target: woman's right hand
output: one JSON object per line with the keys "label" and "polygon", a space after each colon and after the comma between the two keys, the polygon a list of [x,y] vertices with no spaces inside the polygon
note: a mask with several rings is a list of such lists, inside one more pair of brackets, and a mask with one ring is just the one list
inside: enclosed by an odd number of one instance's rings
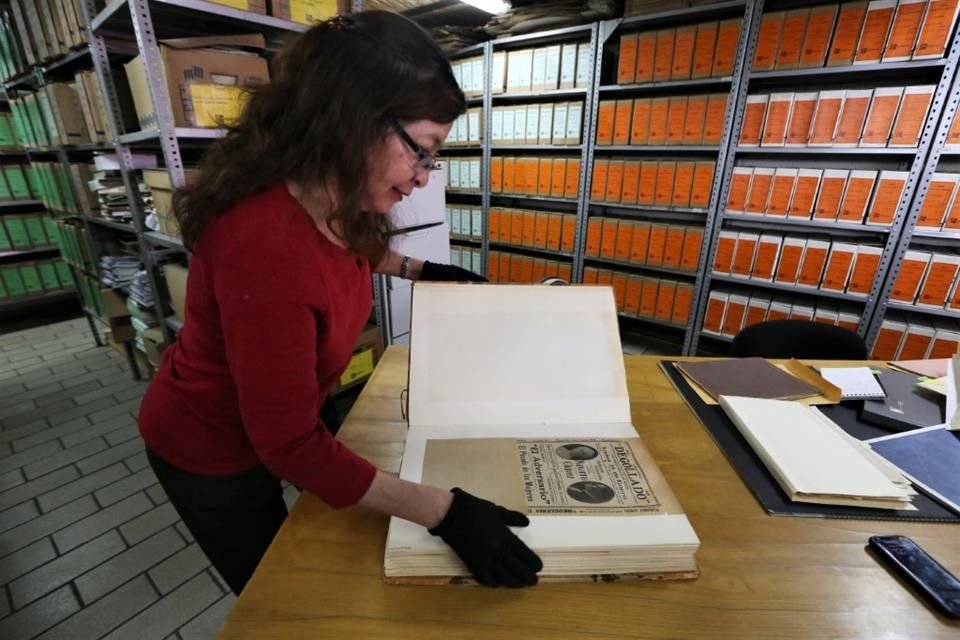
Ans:
{"label": "woman's right hand", "polygon": [[524,587],[536,585],[538,581],[537,573],[544,568],[541,559],[508,528],[529,526],[529,520],[524,514],[506,509],[491,502],[474,496],[458,488],[453,488],[453,499],[449,509],[439,524],[428,530],[433,535],[438,536],[451,547],[465,563],[479,583],[488,586]]}

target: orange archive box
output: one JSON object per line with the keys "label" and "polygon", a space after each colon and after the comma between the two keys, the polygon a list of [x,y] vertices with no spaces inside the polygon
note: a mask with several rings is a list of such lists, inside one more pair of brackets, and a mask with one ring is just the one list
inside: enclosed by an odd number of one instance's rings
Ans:
{"label": "orange archive box", "polygon": [[550,196],[556,198],[562,198],[564,194],[566,171],[566,159],[562,158],[555,158],[552,160],[550,192]]}
{"label": "orange archive box", "polygon": [[805,146],[808,139],[818,96],[817,92],[799,93],[794,94],[790,117],[786,132],[785,144],[789,147]]}
{"label": "orange archive box", "polygon": [[873,192],[878,172],[870,170],[852,170],[850,174],[840,207],[838,221],[861,223],[865,215],[867,205]]}
{"label": "orange archive box", "polygon": [[788,212],[788,218],[810,219],[813,212],[814,203],[818,194],[822,171],[818,169],[798,169],[797,178]]}
{"label": "orange archive box", "polygon": [[628,275],[621,272],[613,272],[613,276],[612,283],[618,312],[623,312],[626,304],[626,299]]}
{"label": "orange archive box", "polygon": [[792,309],[792,305],[788,302],[780,302],[773,300],[770,304],[767,317],[767,321],[789,319]]}
{"label": "orange archive box", "polygon": [[799,68],[818,68],[824,66],[838,10],[838,4],[816,6],[811,9],[810,15],[800,54]]}
{"label": "orange archive box", "polygon": [[646,264],[658,266],[662,265],[667,233],[667,225],[658,223],[652,223],[650,227],[646,260]]}
{"label": "orange archive box", "polygon": [[668,144],[675,145],[682,144],[684,136],[684,130],[688,99],[687,96],[674,96],[669,98],[666,134]]}
{"label": "orange archive box", "polygon": [[497,208],[491,207],[489,211],[488,220],[488,237],[492,240],[498,240],[500,233],[501,210]]}
{"label": "orange archive box", "polygon": [[912,58],[913,60],[941,58],[947,49],[947,42],[957,17],[958,5],[958,0],[932,0],[929,4],[917,41]]}
{"label": "orange archive box", "polygon": [[502,160],[502,192],[506,194],[515,193],[515,171],[516,159],[512,157],[504,157]]}
{"label": "orange archive box", "polygon": [[736,294],[730,294],[721,330],[721,334],[733,337],[741,330],[746,314],[748,300],[747,296]]}
{"label": "orange archive box", "polygon": [[531,247],[535,246],[536,222],[536,212],[532,211],[524,211],[522,215],[523,222],[522,225],[522,233],[521,244],[524,246]]}
{"label": "orange archive box", "polygon": [[939,308],[943,308],[946,303],[960,268],[960,255],[934,254],[932,258],[917,298],[916,305]]}
{"label": "orange archive box", "polygon": [[657,169],[654,205],[660,207],[670,207],[672,201],[674,177],[676,165],[675,161],[657,161]]}
{"label": "orange archive box", "polygon": [[576,158],[568,158],[566,161],[566,172],[565,181],[564,198],[571,199],[576,199],[579,193],[580,171],[580,160]]}
{"label": "orange archive box", "polygon": [[677,283],[672,312],[670,320],[673,324],[684,325],[688,323],[693,300],[694,289],[692,285],[684,283]]}
{"label": "orange archive box", "polygon": [[711,94],[708,98],[702,138],[701,142],[705,145],[716,144],[720,143],[723,131],[723,126],[727,105],[727,94]]}
{"label": "orange archive box", "polygon": [[775,275],[775,281],[779,283],[790,284],[794,284],[797,280],[800,264],[806,244],[806,238],[793,237],[787,236],[782,242],[780,254]]}
{"label": "orange archive box", "polygon": [[831,146],[833,141],[845,91],[821,91],[816,106],[808,140],[809,146]]}
{"label": "orange archive box", "polygon": [[597,145],[611,145],[613,141],[614,124],[616,111],[616,100],[604,100],[599,102],[598,108],[596,142]]}
{"label": "orange archive box", "polygon": [[930,348],[929,358],[934,359],[951,357],[957,353],[960,348],[960,333],[947,326],[939,324],[939,320],[934,320],[936,328],[934,341]]}
{"label": "orange archive box", "polygon": [[868,3],[867,11],[853,64],[871,64],[880,62],[881,58],[893,18],[897,0],[872,0]]}
{"label": "orange archive box", "polygon": [[490,178],[491,182],[490,188],[492,193],[499,193],[502,191],[503,169],[503,158],[498,157],[494,158],[491,158]]}
{"label": "orange archive box", "polygon": [[519,281],[523,283],[530,283],[534,282],[533,277],[533,271],[534,259],[529,257],[521,257],[520,262],[520,277]]}
{"label": "orange archive box", "polygon": [[511,282],[511,276],[510,268],[511,262],[511,254],[503,252],[505,253],[499,253],[498,258],[498,277],[500,282]]}
{"label": "orange archive box", "polygon": [[860,139],[872,95],[872,90],[847,90],[845,95],[833,142],[834,146],[850,147],[857,146]]}
{"label": "orange archive box", "polygon": [[671,225],[667,228],[663,259],[663,266],[679,269],[681,265],[681,259],[686,229],[684,226]]}
{"label": "orange archive box", "polygon": [[608,165],[605,198],[607,202],[616,203],[620,203],[622,190],[624,164],[624,160],[610,160]]}
{"label": "orange archive box", "polygon": [[615,253],[614,258],[621,262],[629,262],[633,236],[634,223],[626,220],[619,220],[617,228],[617,234],[615,246]]}
{"label": "orange archive box", "polygon": [[776,61],[783,25],[785,12],[781,11],[765,13],[761,16],[759,34],[752,64],[752,71],[763,71],[772,70]]}
{"label": "orange archive box", "polygon": [[784,17],[781,37],[774,67],[778,69],[794,69],[798,67],[803,44],[811,12],[809,8],[805,8],[787,11]]}
{"label": "orange archive box", "polygon": [[590,196],[591,200],[598,202],[604,201],[606,195],[606,186],[608,170],[610,160],[598,158],[594,162]]}
{"label": "orange archive box", "polygon": [[906,324],[898,319],[884,319],[878,332],[876,341],[871,352],[870,359],[885,360],[892,360],[896,359],[899,352],[902,341],[906,331]]}
{"label": "orange archive box", "polygon": [[745,277],[749,277],[752,271],[759,235],[755,233],[742,232],[738,233],[731,270],[731,275]]}
{"label": "orange archive box", "polygon": [[859,244],[847,287],[847,293],[859,297],[865,297],[872,287],[878,268],[882,252],[882,247]]}
{"label": "orange archive box", "polygon": [[525,180],[524,193],[527,195],[537,195],[539,182],[539,168],[540,164],[538,158],[531,157],[523,159],[526,163],[525,170]]}
{"label": "orange archive box", "polygon": [[630,261],[639,264],[644,264],[646,260],[650,231],[650,222],[635,222],[633,228],[633,232],[630,253]]}
{"label": "orange archive box", "polygon": [[770,282],[773,280],[778,257],[783,239],[779,234],[768,233],[764,233],[759,236],[756,255],[751,272],[752,279]]}
{"label": "orange archive box", "polygon": [[656,45],[654,67],[654,75],[653,79],[656,81],[665,81],[670,80],[673,53],[675,37],[675,28],[669,28],[656,31]]}
{"label": "orange archive box", "polygon": [[763,129],[769,95],[748,95],[746,101],[742,125],[739,140],[739,146],[748,147],[754,147],[759,146],[760,142],[761,133]]}
{"label": "orange archive box", "polygon": [[656,50],[656,31],[650,31],[638,34],[637,45],[634,82],[639,83],[643,83],[652,82],[654,78],[655,56]]}
{"label": "orange archive box", "polygon": [[623,34],[620,39],[617,75],[617,84],[629,84],[634,82],[636,77],[637,47],[638,33]]}
{"label": "orange archive box", "polygon": [[490,231],[490,240],[498,242],[510,242],[512,221],[512,211],[507,209],[499,209],[499,222],[497,234],[494,236],[492,224]]}
{"label": "orange archive box", "polygon": [[843,66],[852,64],[862,30],[868,2],[863,1],[841,3],[827,61],[827,66]]}
{"label": "orange archive box", "polygon": [[737,243],[737,232],[724,230],[720,232],[717,243],[712,270],[713,273],[725,275],[729,274],[731,270],[734,254],[735,247]]}
{"label": "orange archive box", "polygon": [[924,123],[932,99],[935,86],[931,85],[905,87],[899,111],[895,120],[888,147],[914,147],[918,144],[922,127]]}
{"label": "orange archive box", "polygon": [[814,316],[814,307],[811,305],[807,305],[795,303],[791,308],[790,319],[795,319],[812,321]]}
{"label": "orange archive box", "polygon": [[687,227],[685,231],[683,244],[680,261],[680,267],[682,270],[696,272],[699,262],[699,256],[701,251],[703,238],[703,229],[696,227]]}
{"label": "orange archive box", "polygon": [[677,284],[675,281],[661,280],[658,289],[655,314],[655,319],[665,322],[670,322],[675,298]]}
{"label": "orange archive box", "polygon": [[677,28],[676,32],[673,55],[671,70],[671,80],[682,80],[691,78],[692,66],[696,36],[696,25],[686,25]]}
{"label": "orange archive box", "polygon": [[696,161],[694,169],[693,182],[690,199],[690,207],[694,209],[707,209],[710,200],[716,163],[713,161]]}
{"label": "orange archive box", "polygon": [[885,147],[888,142],[893,124],[898,111],[904,87],[884,87],[875,89],[865,123],[860,141],[860,147]]}
{"label": "orange archive box", "polygon": [[960,197],[954,197],[953,201],[948,211],[946,219],[943,226],[943,230],[951,230],[951,231],[960,229]]}
{"label": "orange archive box", "polygon": [[[568,283],[572,281],[572,267],[570,264],[554,262],[553,263],[556,267],[556,275],[554,276],[564,280]],[[550,269],[548,267],[547,276],[551,277]]]}
{"label": "orange archive box", "polygon": [[616,254],[616,249],[618,230],[618,219],[607,218],[602,220],[602,226],[600,252],[601,257],[609,259],[614,259]]}
{"label": "orange archive box", "polygon": [[708,298],[703,328],[703,332],[719,335],[722,328],[724,318],[729,297],[729,293],[720,291],[711,291]]}
{"label": "orange archive box", "polygon": [[733,73],[741,32],[741,18],[734,18],[719,22],[714,56],[712,77],[727,76]]}
{"label": "orange archive box", "polygon": [[897,358],[903,360],[924,359],[934,340],[935,332],[935,328],[929,321],[922,318],[916,318],[907,323],[907,328]]}
{"label": "orange archive box", "polygon": [[642,279],[638,276],[631,276],[627,279],[625,299],[624,313],[631,315],[636,315],[640,309],[640,301],[642,286]]}
{"label": "orange archive box", "polygon": [[792,196],[798,173],[798,169],[779,168],[775,170],[766,210],[768,216],[776,216],[785,217],[788,212]]}
{"label": "orange archive box", "polygon": [[745,328],[765,321],[766,320],[771,300],[764,296],[751,296],[747,308],[744,324]]}
{"label": "orange archive box", "polygon": [[639,316],[648,317],[654,317],[656,309],[658,289],[660,283],[658,279],[649,277],[643,277],[641,284],[641,294]]}
{"label": "orange archive box", "polygon": [[676,165],[673,188],[671,199],[671,206],[677,208],[689,208],[694,175],[694,171],[695,163],[691,161],[679,161]]}
{"label": "orange archive box", "polygon": [[789,123],[794,93],[777,93],[770,95],[761,139],[762,146],[783,146],[785,140],[788,121]]}
{"label": "orange archive box", "polygon": [[662,145],[666,143],[670,98],[663,97],[651,99],[650,120],[649,118],[647,143],[653,145]]}
{"label": "orange archive box", "polygon": [[891,290],[890,299],[909,304],[913,302],[917,295],[918,290],[932,258],[932,254],[926,251],[908,250],[905,254]]}
{"label": "orange archive box", "polygon": [[846,184],[849,172],[845,170],[833,170],[829,169],[823,171],[819,192],[814,211],[814,219],[835,220],[838,214],[840,204]]}
{"label": "orange archive box", "polygon": [[766,210],[774,173],[775,169],[758,167],[753,169],[753,174],[747,199],[745,210],[746,213],[759,214],[763,214]]}
{"label": "orange archive box", "polygon": [[904,171],[881,171],[879,175],[876,188],[871,202],[869,206],[867,220],[868,224],[888,225],[892,224],[897,209],[906,184],[908,173]]}
{"label": "orange archive box", "polygon": [[487,266],[487,277],[490,282],[499,282],[499,256],[497,251],[490,251],[489,254]]}
{"label": "orange archive box", "polygon": [[749,167],[734,167],[728,193],[728,197],[726,208],[728,212],[742,213],[746,210],[748,193],[750,189],[751,180],[753,172],[753,168]]}
{"label": "orange archive box", "polygon": [[600,251],[603,223],[603,218],[596,218],[592,217],[588,219],[587,228],[587,234],[585,252],[587,256],[596,257],[600,257]]}
{"label": "orange archive box", "polygon": [[550,196],[551,190],[553,162],[551,158],[540,158],[538,161],[538,177],[536,194],[542,197],[546,197]]}
{"label": "orange archive box", "polygon": [[899,0],[892,25],[882,57],[882,62],[900,62],[909,60],[912,54],[926,9],[928,0]]}
{"label": "orange archive box", "polygon": [[561,214],[561,251],[568,253],[572,253],[574,249],[576,237],[576,216],[571,214]]}
{"label": "orange archive box", "polygon": [[650,160],[650,161],[645,160],[641,162],[640,179],[638,189],[638,205],[653,205],[655,199],[657,171],[657,161]]}
{"label": "orange archive box", "polygon": [[641,163],[638,161],[625,161],[623,169],[623,182],[620,203],[627,205],[637,205]]}
{"label": "orange archive box", "polygon": [[561,251],[562,226],[563,222],[563,215],[558,213],[549,213],[547,221],[547,226],[546,249],[554,251]]}
{"label": "orange archive box", "polygon": [[831,244],[829,240],[822,240],[808,239],[799,270],[799,274],[797,285],[807,287],[819,287],[827,257]]}
{"label": "orange archive box", "polygon": [[615,103],[615,115],[612,142],[617,145],[626,145],[630,143],[631,129],[631,119],[633,107],[633,100],[617,100]]}
{"label": "orange archive box", "polygon": [[683,131],[682,144],[700,144],[702,140],[707,106],[707,95],[694,95],[688,97],[685,119],[683,125]]}
{"label": "orange archive box", "polygon": [[838,319],[838,312],[830,308],[821,307],[819,304],[814,313],[814,321],[819,323],[826,324],[833,326],[836,326]]}
{"label": "orange archive box", "polygon": [[511,225],[510,242],[515,245],[522,245],[523,241],[523,230],[527,212],[514,210],[511,215]]}
{"label": "orange archive box", "polygon": [[526,177],[527,163],[525,158],[514,158],[514,187],[511,193],[519,194],[524,193],[526,186]]}
{"label": "orange archive box", "polygon": [[916,226],[921,228],[938,229],[943,225],[948,208],[952,202],[960,178],[960,174],[938,172],[933,174],[917,218]]}
{"label": "orange archive box", "polygon": [[953,152],[960,150],[960,118],[957,118],[955,113],[953,121],[946,140],[945,150]]}
{"label": "orange archive box", "polygon": [[850,275],[857,250],[857,245],[839,242],[834,242],[830,249],[829,256],[824,271],[821,289],[839,292],[843,292],[847,284]]}
{"label": "orange archive box", "polygon": [[696,25],[696,38],[691,77],[694,78],[706,78],[712,75],[714,60],[714,53],[716,45],[718,22],[714,21]]}
{"label": "orange archive box", "polygon": [[633,111],[631,121],[630,144],[635,145],[642,145],[647,144],[649,133],[649,129],[651,110],[651,99],[647,98],[639,98],[633,101]]}
{"label": "orange archive box", "polygon": [[553,215],[545,212],[535,212],[535,225],[533,243],[534,247],[546,249],[547,247],[547,239],[549,222],[548,221],[550,216]]}
{"label": "orange archive box", "polygon": [[546,274],[547,261],[544,259],[535,259],[533,263],[532,282],[537,283],[542,282],[547,277]]}

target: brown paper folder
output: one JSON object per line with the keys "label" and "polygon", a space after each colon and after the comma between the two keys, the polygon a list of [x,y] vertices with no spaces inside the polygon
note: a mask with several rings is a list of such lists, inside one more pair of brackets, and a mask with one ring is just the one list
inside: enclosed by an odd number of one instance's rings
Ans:
{"label": "brown paper folder", "polygon": [[684,375],[696,383],[714,399],[724,395],[787,400],[814,396],[820,393],[817,387],[786,372],[762,358],[741,358],[706,362],[682,362],[675,365]]}

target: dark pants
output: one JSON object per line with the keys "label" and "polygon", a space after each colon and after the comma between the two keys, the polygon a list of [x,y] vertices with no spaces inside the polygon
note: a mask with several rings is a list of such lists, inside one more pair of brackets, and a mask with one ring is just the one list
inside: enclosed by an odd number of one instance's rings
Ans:
{"label": "dark pants", "polygon": [[172,466],[147,449],[149,462],[171,502],[202,550],[233,592],[239,596],[287,515],[280,481],[265,468],[261,466],[239,474],[227,476],[208,476],[193,474]]}

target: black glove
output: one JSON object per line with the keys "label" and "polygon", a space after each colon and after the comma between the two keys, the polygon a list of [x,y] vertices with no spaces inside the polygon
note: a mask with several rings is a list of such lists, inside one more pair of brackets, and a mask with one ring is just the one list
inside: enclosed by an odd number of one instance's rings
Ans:
{"label": "black glove", "polygon": [[420,281],[440,281],[463,282],[488,282],[487,278],[457,266],[434,263],[425,260],[422,267],[420,277]]}
{"label": "black glove", "polygon": [[489,501],[478,498],[458,488],[453,488],[454,497],[450,509],[441,522],[428,532],[443,539],[465,563],[479,583],[491,587],[502,586],[515,587],[532,586],[538,583],[537,573],[544,567],[540,558],[507,527],[511,526],[524,527],[529,525],[529,519],[521,513],[508,510]]}

